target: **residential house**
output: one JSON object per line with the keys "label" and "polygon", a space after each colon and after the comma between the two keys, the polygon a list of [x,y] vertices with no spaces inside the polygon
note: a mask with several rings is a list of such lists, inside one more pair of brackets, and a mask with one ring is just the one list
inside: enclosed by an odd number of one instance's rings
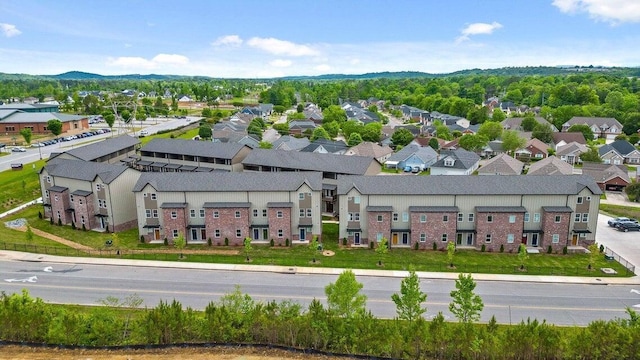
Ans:
{"label": "residential house", "polygon": [[143,173],[132,188],[135,196],[139,232],[146,242],[173,242],[182,234],[188,243],[207,243],[210,239],[212,244],[242,246],[245,238],[250,238],[252,243],[268,244],[273,240],[274,245],[283,246],[290,240],[292,244],[302,243],[307,244],[315,235],[320,240],[322,234],[321,209],[322,178],[320,172],[272,173],[226,173],[222,172],[206,173]]}
{"label": "residential house", "polygon": [[169,139],[155,138],[140,148],[140,161],[136,162],[136,166],[144,171],[154,171],[158,172],[171,171],[185,172],[196,171],[222,171],[239,172],[243,170],[242,161],[251,151],[250,147],[237,143],[225,143],[176,139]]}
{"label": "residential house", "polygon": [[140,139],[127,135],[120,136],[106,139],[88,144],[81,147],[69,149],[51,156],[49,160],[56,159],[66,159],[87,161],[109,163],[129,162],[137,159],[136,153],[140,143]]}
{"label": "residential house", "polygon": [[317,171],[322,173],[323,191],[323,201],[322,212],[333,214],[337,209],[335,205],[337,199],[336,197],[337,179],[338,175],[375,175],[381,171],[381,165],[372,157],[354,156],[278,150],[268,149],[254,149],[243,161],[244,171],[275,172],[286,172]]}
{"label": "residential house", "polygon": [[[512,118],[507,118],[501,122],[503,129],[508,130],[525,131],[522,127],[522,122],[524,119],[524,117],[510,117]],[[538,124],[545,125],[552,129],[553,132],[558,132],[558,129],[552,124],[542,117],[536,116],[534,118]]]}
{"label": "residential house", "polygon": [[598,148],[598,152],[601,159],[604,164],[608,164],[619,165],[624,163],[624,157],[613,147],[609,144],[606,144]]}
{"label": "residential house", "polygon": [[617,165],[585,162],[583,164],[582,173],[593,178],[600,188],[604,191],[623,191],[631,182],[627,169],[625,165]]}
{"label": "residential house", "polygon": [[543,159],[548,157],[548,153],[549,145],[536,138],[531,138],[533,139],[528,140],[524,148],[516,150],[515,154],[517,159],[524,161],[528,161],[531,159]]}
{"label": "residential house", "polygon": [[308,120],[295,120],[289,122],[289,134],[294,135],[301,136],[307,133],[311,134],[317,126],[315,122]]}
{"label": "residential house", "polygon": [[287,135],[283,135],[272,143],[272,148],[275,150],[279,150],[298,151],[303,148],[310,144],[310,140],[306,137],[297,138],[293,136]]}
{"label": "residential house", "polygon": [[478,169],[478,175],[521,175],[524,167],[524,163],[504,153],[502,153],[486,161],[487,162]]}
{"label": "residential house", "polygon": [[640,152],[636,147],[626,140],[617,140],[611,143],[601,146],[598,150],[601,157],[604,163],[620,164],[624,163],[629,164],[640,164]]}
{"label": "residential house", "polygon": [[439,249],[446,249],[447,243],[453,241],[460,248],[486,249],[497,253],[501,247],[508,252],[516,252],[521,243],[528,247],[546,249],[550,246],[553,253],[560,253],[564,247],[585,247],[594,243],[598,215],[601,190],[590,176],[577,175],[559,176],[495,176],[467,176],[453,178],[449,176],[341,176],[338,180],[338,200],[340,208],[339,239],[346,239],[347,245],[368,247],[384,238],[388,239],[390,247],[403,247],[409,249],[432,249],[434,245]]}
{"label": "residential house", "polygon": [[560,157],[560,159],[572,165],[576,164],[581,163],[580,155],[588,151],[589,150],[587,146],[576,142],[571,142],[571,143],[558,147],[556,152],[556,156]]}
{"label": "residential house", "polygon": [[501,140],[494,140],[489,142],[488,142],[486,146],[481,151],[480,155],[485,158],[488,158],[504,153]]}
{"label": "residential house", "polygon": [[412,169],[416,167],[423,171],[431,167],[438,159],[438,153],[432,148],[428,146],[424,147],[414,144],[409,144],[389,157],[384,164],[386,168],[390,168],[403,170],[406,167],[411,167]]}
{"label": "residential house", "polygon": [[581,132],[558,132],[552,134],[552,141],[553,149],[557,151],[559,147],[566,145],[573,142],[584,145],[588,144],[586,140]]}
{"label": "residential house", "polygon": [[54,222],[64,225],[75,225],[75,227],[101,231],[121,231],[134,228],[137,222],[134,199],[131,195],[131,190],[140,176],[140,172],[122,165],[59,158],[50,160],[41,170],[39,175],[44,209],[44,218],[52,218]]}
{"label": "residential house", "polygon": [[375,143],[371,142],[364,141],[359,144],[347,150],[344,155],[352,156],[354,155],[359,156],[372,157],[376,159],[380,164],[384,164],[387,159],[393,154],[393,150],[388,146],[381,146]]}
{"label": "residential house", "polygon": [[431,139],[435,139],[438,143],[438,149],[442,148],[447,142],[447,140],[441,139],[436,137],[426,136],[419,136],[415,138],[414,138],[410,144],[415,144],[424,147],[430,146],[429,144],[431,140]]}
{"label": "residential house", "polygon": [[573,125],[586,125],[590,127],[593,133],[595,138],[602,138],[613,141],[617,135],[622,134],[622,124],[614,118],[596,117],[578,117],[573,117],[562,125],[562,131],[565,132]]}
{"label": "residential house", "polygon": [[555,156],[550,156],[539,161],[535,162],[531,164],[528,170],[527,175],[569,175],[573,174],[573,166]]}
{"label": "residential house", "polygon": [[430,175],[470,175],[479,168],[480,156],[473,152],[468,151],[461,148],[453,150],[441,150],[439,160],[431,166]]}
{"label": "residential house", "polygon": [[349,149],[345,142],[340,140],[336,141],[324,139],[320,138],[312,142],[305,147],[298,151],[302,152],[325,153],[342,155]]}

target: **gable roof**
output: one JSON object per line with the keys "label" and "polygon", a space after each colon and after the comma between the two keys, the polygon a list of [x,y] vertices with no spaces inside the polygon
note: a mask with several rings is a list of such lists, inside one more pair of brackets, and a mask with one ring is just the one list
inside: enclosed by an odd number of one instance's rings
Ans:
{"label": "gable roof", "polygon": [[435,150],[428,146],[427,147],[423,147],[416,144],[409,144],[400,150],[389,157],[386,161],[393,162],[401,162],[405,160],[414,155],[421,159],[425,163],[430,162],[438,157],[438,155]]}
{"label": "gable roof", "polygon": [[480,174],[513,175],[520,175],[524,167],[524,163],[504,153],[502,153],[494,157],[489,160],[482,166],[478,170],[479,175]]}
{"label": "gable roof", "polygon": [[[525,117],[514,117],[512,118],[507,118],[501,122],[504,129],[518,130],[521,131],[523,130],[521,124]],[[555,126],[542,117],[536,116],[534,118],[538,124],[548,125],[552,130],[552,131],[556,132],[559,130]]]}
{"label": "gable roof", "polygon": [[536,162],[532,163],[528,170],[527,175],[569,175],[573,174],[573,166],[566,162],[555,156],[550,156],[546,158]]}
{"label": "gable roof", "polygon": [[[442,150],[440,154],[441,159],[431,166],[433,167],[452,168],[463,169],[467,169],[472,168],[475,164],[479,162],[480,156],[474,152],[468,151],[462,148],[460,148],[453,150]],[[444,163],[447,158],[454,158],[454,166],[445,166]]]}
{"label": "gable roof", "polygon": [[631,183],[626,166],[622,165],[617,165],[596,163],[585,162],[583,165],[582,173],[593,178],[597,183],[604,183],[617,177],[621,178],[624,181],[628,184]]}
{"label": "gable roof", "polygon": [[598,149],[598,153],[601,157],[602,156],[610,152],[612,152],[622,157],[622,154],[610,144],[606,144],[604,145],[599,147]]}
{"label": "gable roof", "polygon": [[313,190],[322,190],[322,174],[318,172],[281,172],[277,173],[257,172],[187,172],[183,173],[175,172],[144,172],[140,177],[133,188],[133,192],[141,192],[146,185],[151,185],[156,191],[173,191],[212,192],[253,191],[269,192],[274,191],[294,191],[300,188],[305,183]]}
{"label": "gable roof", "polygon": [[607,145],[609,145],[614,149],[620,154],[624,156],[628,155],[632,152],[637,150],[629,141],[625,140],[617,140]]}
{"label": "gable roof", "polygon": [[314,152],[318,148],[322,146],[327,152],[331,153],[335,153],[344,152],[348,147],[344,141],[337,141],[329,140],[321,138],[314,141],[309,144],[305,147],[299,150],[301,152]]}
{"label": "gable roof", "polygon": [[305,147],[310,144],[310,140],[306,137],[297,138],[293,136],[287,135],[283,135],[272,143],[273,149],[290,150],[299,150]]}
{"label": "gable roof", "polygon": [[112,154],[124,149],[140,144],[140,139],[132,137],[128,135],[122,135],[117,137],[109,138],[80,147],[68,150],[63,152],[84,161],[93,161],[107,155]]}
{"label": "gable roof", "polygon": [[533,139],[528,140],[526,144],[525,143],[525,148],[533,147],[543,153],[548,154],[548,148],[549,148],[548,144],[547,144],[536,138],[531,138]]}
{"label": "gable roof", "polygon": [[359,144],[355,146],[350,148],[349,153],[353,155],[365,156],[370,157],[378,158],[386,156],[394,152],[389,146],[381,146],[376,143],[364,141]]}
{"label": "gable roof", "polygon": [[[337,195],[346,195],[351,189],[356,188],[361,194],[400,195],[497,195],[542,195],[546,194],[567,195],[577,194],[586,187],[594,194],[601,195],[601,190],[591,177],[584,175],[545,176],[502,176],[498,175],[476,176],[467,176],[443,175],[441,176],[338,176]],[[455,181],[450,177],[455,176]]]}
{"label": "gable roof", "polygon": [[371,164],[377,162],[373,157],[353,156],[307,152],[287,151],[283,150],[263,149],[254,149],[249,154],[242,162],[245,167],[248,165],[258,165],[307,171],[320,171],[344,174],[362,175],[366,173]]}
{"label": "gable roof", "polygon": [[121,174],[130,168],[123,165],[119,165],[84,161],[80,160],[60,159],[52,159],[47,163],[43,169],[51,176],[85,181],[94,181],[97,176],[105,183],[109,184]]}
{"label": "gable roof", "polygon": [[618,128],[618,129],[622,129],[622,125],[619,121],[614,118],[600,117],[583,117],[575,116],[562,125],[565,127],[573,125],[578,125],[585,124],[589,126],[594,126],[594,125],[603,130],[609,129],[614,126]]}
{"label": "gable roof", "polygon": [[211,157],[230,159],[234,157],[244,148],[249,148],[245,145],[237,143],[226,143],[203,141],[198,141],[178,139],[170,139],[154,138],[146,144],[139,150],[142,152],[156,152],[174,154],[179,154],[192,156]]}
{"label": "gable roof", "polygon": [[572,142],[565,145],[561,146],[557,149],[556,155],[560,156],[573,154],[577,152],[581,154],[586,152],[589,150],[587,146],[576,142]]}
{"label": "gable roof", "polygon": [[562,141],[566,143],[575,142],[582,144],[587,144],[586,140],[581,132],[556,132],[552,134],[553,141],[556,145]]}

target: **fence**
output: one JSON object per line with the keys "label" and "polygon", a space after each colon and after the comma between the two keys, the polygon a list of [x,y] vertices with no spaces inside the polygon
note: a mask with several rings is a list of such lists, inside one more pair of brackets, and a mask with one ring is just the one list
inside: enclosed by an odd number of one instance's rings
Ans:
{"label": "fence", "polygon": [[624,258],[610,249],[606,247],[605,253],[605,257],[609,260],[613,260],[619,263],[632,273],[635,274],[635,266],[628,261]]}

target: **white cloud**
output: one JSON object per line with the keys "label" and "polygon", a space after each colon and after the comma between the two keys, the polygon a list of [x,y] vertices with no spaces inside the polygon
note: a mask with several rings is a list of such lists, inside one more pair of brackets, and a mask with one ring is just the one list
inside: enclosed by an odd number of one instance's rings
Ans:
{"label": "white cloud", "polygon": [[292,61],[290,60],[277,59],[272,61],[268,64],[274,67],[289,67],[292,65]]}
{"label": "white cloud", "polygon": [[243,42],[243,40],[237,35],[225,35],[227,36],[218,37],[215,41],[210,44],[213,46],[222,46],[226,45],[235,47],[240,46]]}
{"label": "white cloud", "polygon": [[186,57],[182,55],[174,54],[158,54],[151,60],[153,63],[160,64],[185,64],[189,63],[189,59]]}
{"label": "white cloud", "polygon": [[360,59],[356,58],[352,59],[349,62],[350,65],[356,65],[360,63],[361,61]]}
{"label": "white cloud", "polygon": [[189,59],[185,56],[173,54],[159,54],[150,60],[142,57],[127,57],[107,58],[107,65],[111,67],[119,67],[129,69],[139,69],[150,70],[159,68],[160,66],[173,65],[185,65],[189,63]]}
{"label": "white cloud", "polygon": [[328,65],[326,64],[322,64],[314,67],[314,71],[315,70],[319,72],[326,72],[330,70],[332,68]]}
{"label": "white cloud", "polygon": [[0,23],[0,32],[6,37],[11,37],[19,35],[23,32],[17,29],[15,25],[4,23]]}
{"label": "white cloud", "polygon": [[319,54],[318,51],[306,45],[296,44],[288,41],[271,38],[264,38],[254,37],[247,41],[248,45],[276,55],[297,56],[314,56]]}
{"label": "white cloud", "polygon": [[461,35],[457,38],[456,42],[460,42],[465,40],[469,40],[469,36],[474,35],[486,34],[484,35],[492,34],[496,30],[502,28],[502,24],[495,22],[490,24],[486,23],[476,23],[470,24],[465,28],[461,31]]}
{"label": "white cloud", "polygon": [[626,22],[640,22],[640,3],[636,0],[553,0],[552,5],[556,6],[561,12],[570,14],[579,13],[588,13],[590,17],[596,20],[608,22],[614,24]]}

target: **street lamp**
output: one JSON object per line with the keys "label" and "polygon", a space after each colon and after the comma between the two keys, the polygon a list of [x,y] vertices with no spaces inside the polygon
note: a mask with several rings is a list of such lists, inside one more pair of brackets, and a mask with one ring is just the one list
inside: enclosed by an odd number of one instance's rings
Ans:
{"label": "street lamp", "polygon": [[42,155],[41,150],[42,144],[43,143],[39,142],[38,143],[39,157],[41,161],[42,159]]}

